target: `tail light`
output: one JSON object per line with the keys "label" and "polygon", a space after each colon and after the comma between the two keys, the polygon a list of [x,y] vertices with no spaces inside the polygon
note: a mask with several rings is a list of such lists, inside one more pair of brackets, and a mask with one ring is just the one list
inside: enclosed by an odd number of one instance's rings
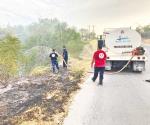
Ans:
{"label": "tail light", "polygon": [[140,59],[140,57],[137,57],[137,59]]}

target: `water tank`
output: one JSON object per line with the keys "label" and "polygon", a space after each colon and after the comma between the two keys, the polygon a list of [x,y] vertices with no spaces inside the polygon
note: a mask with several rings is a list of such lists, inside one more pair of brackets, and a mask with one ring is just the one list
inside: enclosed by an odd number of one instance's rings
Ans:
{"label": "water tank", "polygon": [[129,52],[135,49],[135,48],[140,46],[141,44],[141,38],[140,34],[136,31],[129,28],[115,28],[113,29],[106,29],[104,30],[105,40],[106,47],[107,47],[109,52],[110,51],[117,53],[120,53]]}

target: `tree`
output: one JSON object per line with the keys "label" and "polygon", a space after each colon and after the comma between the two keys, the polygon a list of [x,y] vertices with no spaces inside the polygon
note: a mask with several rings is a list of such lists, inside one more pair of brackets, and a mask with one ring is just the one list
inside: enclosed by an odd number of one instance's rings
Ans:
{"label": "tree", "polygon": [[19,67],[19,61],[20,61],[19,59],[21,55],[21,45],[19,40],[17,40],[19,39],[15,37],[10,35],[7,35],[7,36],[3,38],[0,42],[0,68],[4,70],[1,70],[1,75],[4,74],[6,74],[10,76],[13,76],[17,74]]}
{"label": "tree", "polygon": [[139,26],[136,28],[136,32],[137,30],[141,35],[142,37],[146,39],[150,39],[150,25],[146,25],[146,26],[141,27],[143,26]]}

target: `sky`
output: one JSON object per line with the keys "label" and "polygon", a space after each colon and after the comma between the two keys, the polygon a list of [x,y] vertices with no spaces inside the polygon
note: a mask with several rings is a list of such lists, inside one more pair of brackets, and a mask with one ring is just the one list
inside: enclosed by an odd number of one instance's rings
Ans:
{"label": "sky", "polygon": [[143,25],[150,24],[150,0],[0,0],[0,26],[12,25],[27,25],[32,23],[38,21],[39,18],[57,18],[61,21],[63,21],[67,22],[70,26],[74,26],[78,28],[78,29],[83,28],[87,28],[94,25],[95,30],[97,34],[101,33],[102,32],[104,28],[126,27],[135,27],[139,25]]}

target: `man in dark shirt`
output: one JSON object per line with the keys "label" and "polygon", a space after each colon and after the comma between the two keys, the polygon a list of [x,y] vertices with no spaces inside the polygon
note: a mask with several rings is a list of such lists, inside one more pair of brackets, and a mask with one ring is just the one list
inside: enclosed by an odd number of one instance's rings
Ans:
{"label": "man in dark shirt", "polygon": [[63,67],[66,68],[67,68],[68,60],[68,52],[65,46],[63,46]]}
{"label": "man in dark shirt", "polygon": [[57,61],[58,55],[55,51],[55,48],[54,50],[53,48],[52,53],[50,53],[49,57],[51,58],[51,62],[53,71],[53,73],[55,73],[55,69],[56,67],[59,72],[58,59]]}

